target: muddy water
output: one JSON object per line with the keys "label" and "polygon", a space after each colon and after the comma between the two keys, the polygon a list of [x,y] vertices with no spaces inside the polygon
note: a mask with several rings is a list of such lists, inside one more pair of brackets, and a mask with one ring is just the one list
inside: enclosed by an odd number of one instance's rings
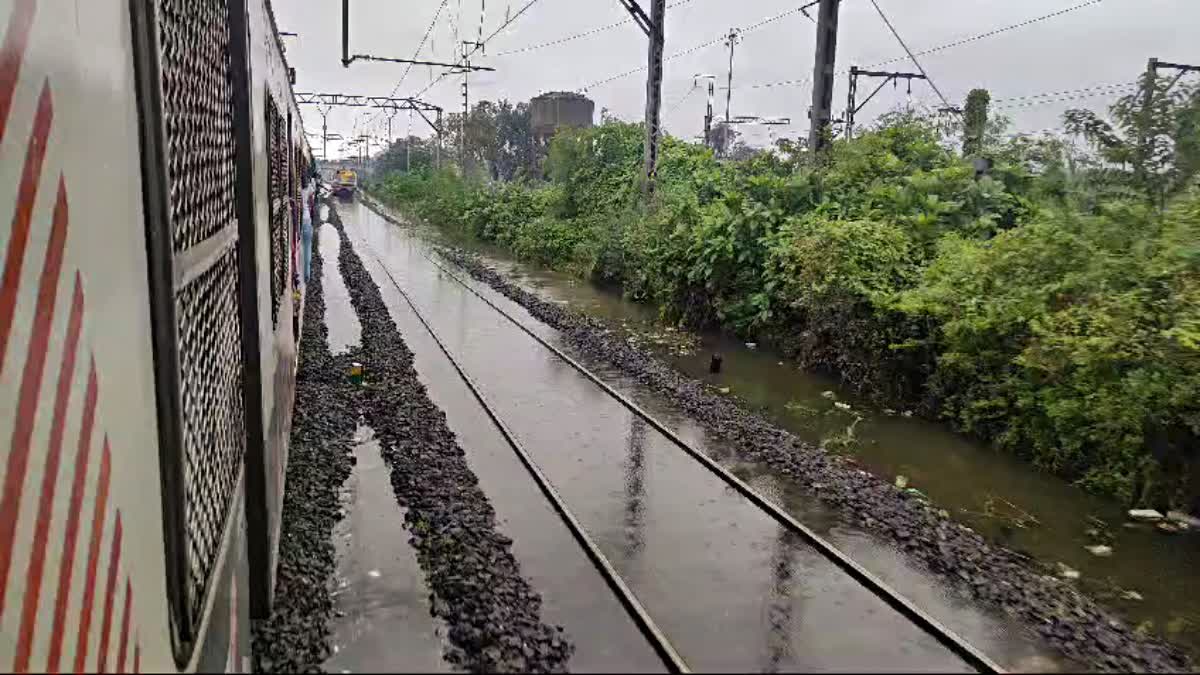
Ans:
{"label": "muddy water", "polygon": [[[848,441],[836,450],[854,456],[864,468],[890,479],[901,475],[964,523],[1006,545],[1048,563],[1062,563],[1082,573],[1080,584],[1130,621],[1166,637],[1200,658],[1200,531],[1174,537],[1126,522],[1123,506],[1088,494],[1061,480],[1039,472],[1015,458],[950,431],[945,425],[907,416],[903,410],[878,409],[828,379],[801,371],[765,349],[752,349],[740,341],[718,333],[702,334],[681,356],[672,328],[660,324],[652,308],[622,299],[618,293],[554,272],[516,262],[499,249],[427,228],[417,228],[422,236],[472,249],[534,291],[625,329],[659,352],[681,370],[735,395],[799,437],[817,444],[839,439]],[[1096,557],[1084,547],[1103,542],[1112,545],[1112,556]],[[723,368],[719,375],[709,374],[709,358],[714,351],[723,355]],[[742,466],[743,477],[755,476],[758,467]],[[869,561],[861,561],[881,575],[887,572]]]}
{"label": "muddy water", "polygon": [[431,617],[427,589],[413,549],[407,542],[408,534],[403,527],[403,510],[396,504],[387,469],[371,427],[361,426],[356,434],[355,466],[342,491],[341,499],[346,515],[335,528],[334,537],[338,562],[334,595],[338,613],[331,626],[334,654],[323,664],[329,672],[451,672],[451,667],[441,657],[445,630],[440,621]]}
{"label": "muddy water", "polygon": [[[328,222],[323,222],[316,232],[320,253],[324,261],[328,261],[323,267],[322,284],[327,310],[327,318],[328,342],[331,353],[339,354],[361,343],[361,326],[350,304],[349,293],[336,264],[340,249],[340,242],[337,231]],[[328,206],[321,206],[321,220],[325,221]]]}
{"label": "muddy water", "polygon": [[[381,269],[390,270],[481,387],[583,524],[687,661],[699,670],[963,670],[964,665],[803,544],[791,539],[770,519],[588,382],[424,260],[427,245],[409,231],[392,226],[360,205],[343,205],[341,215],[354,245],[381,289],[392,313],[416,353],[418,371],[435,373],[437,353],[420,347],[419,329]],[[909,568],[899,554],[853,531],[841,531],[819,505],[806,503],[751,467],[733,468],[808,522],[820,526],[842,546],[1006,667],[1048,669],[1058,665],[1028,632],[1002,618],[979,610],[918,570]],[[712,455],[731,461],[721,447],[696,426],[610,372],[604,374],[636,395]],[[570,608],[582,602],[569,588],[549,591],[539,582],[549,605],[566,607],[564,624],[574,638],[609,640],[606,629],[573,622]],[[482,415],[460,414],[442,403],[459,437],[495,435]],[[517,552],[523,545],[519,514],[505,525]],[[482,471],[472,462],[490,496],[491,471]],[[529,501],[525,511],[539,512],[539,501]],[[596,603],[595,590],[579,595]],[[516,476],[504,484],[528,483]]]}

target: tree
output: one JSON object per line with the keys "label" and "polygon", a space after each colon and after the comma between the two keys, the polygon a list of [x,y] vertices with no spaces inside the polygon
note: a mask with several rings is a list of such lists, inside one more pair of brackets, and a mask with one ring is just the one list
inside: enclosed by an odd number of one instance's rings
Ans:
{"label": "tree", "polygon": [[731,125],[727,124],[723,121],[718,121],[712,127],[710,133],[710,142],[715,154],[719,157],[724,157],[734,148],[741,134],[736,128]]}
{"label": "tree", "polygon": [[533,140],[531,112],[528,104],[523,102],[514,105],[503,99],[496,105],[495,132],[496,151],[493,160],[493,177],[503,180],[511,180],[523,174],[529,174],[537,167]]}
{"label": "tree", "polygon": [[984,139],[988,124],[988,108],[990,101],[990,93],[985,89],[973,89],[968,95],[964,106],[963,119],[963,155],[969,157],[976,155],[982,150]]}
{"label": "tree", "polygon": [[374,163],[377,173],[406,172],[410,171],[417,172],[427,170],[434,166],[436,155],[436,138],[424,139],[414,136],[394,140],[385,151],[375,157]]}
{"label": "tree", "polygon": [[493,180],[510,180],[533,172],[537,165],[532,135],[531,118],[528,104],[523,102],[514,104],[506,100],[496,102],[484,100],[477,103],[471,110],[463,126],[461,113],[449,113],[446,123],[446,144],[459,164],[465,158],[459,157],[465,125],[467,172],[472,171],[474,167],[482,168]]}
{"label": "tree", "polygon": [[1082,136],[1092,147],[1101,162],[1095,172],[1141,192],[1161,206],[1167,197],[1186,189],[1200,174],[1200,84],[1173,86],[1176,82],[1148,73],[1142,76],[1140,91],[1121,97],[1110,109],[1111,121],[1103,119],[1092,110],[1074,109],[1064,112],[1063,120],[1068,131]]}

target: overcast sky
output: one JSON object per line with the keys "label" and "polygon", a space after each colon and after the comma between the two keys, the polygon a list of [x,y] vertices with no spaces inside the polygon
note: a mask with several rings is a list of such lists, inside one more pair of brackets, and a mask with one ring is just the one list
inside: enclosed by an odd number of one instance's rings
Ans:
{"label": "overcast sky", "polygon": [[[1068,101],[998,100],[1131,82],[1143,71],[1148,57],[1200,65],[1200,0],[1091,0],[1094,4],[1039,22],[918,58],[936,85],[957,106],[972,87],[987,87],[1016,132],[1060,127],[1061,112],[1071,106],[1101,109],[1122,91]],[[646,65],[646,38],[632,22],[552,46],[516,51],[595,29],[629,18],[617,0],[535,0],[528,10],[486,44],[486,55],[476,55],[471,62],[496,68],[496,72],[471,75],[471,98],[522,101],[549,90],[587,90],[597,107],[629,121],[644,117],[645,70],[599,84],[595,83]],[[665,56],[719,39],[733,27],[747,29],[734,51],[732,114],[791,117],[792,126],[743,128],[752,143],[770,142],[771,134],[792,137],[806,133],[816,26],[798,11],[750,30],[751,26],[804,5],[806,0],[668,0]],[[340,66],[341,4],[338,0],[273,0],[280,30],[299,33],[285,39],[288,60],[297,70],[297,91],[389,95],[407,66],[357,61],[347,69]],[[1082,4],[1088,0],[876,0],[915,53]],[[351,0],[350,52],[411,59],[444,0]],[[688,138],[701,133],[706,102],[705,85],[692,89],[695,73],[717,75],[715,117],[724,116],[729,51],[721,41],[665,62],[663,122],[671,134]],[[478,39],[483,3],[482,36],[490,35],[530,0],[446,0],[418,59],[451,62],[458,54],[457,40]],[[842,0],[837,68],[868,67],[905,55],[869,0]],[[420,97],[448,110],[461,110],[460,76],[447,76]],[[894,91],[890,85],[859,113],[860,124],[907,101],[904,84]],[[344,107],[329,114],[330,133],[362,133],[368,116]],[[441,74],[439,70],[415,65],[395,94],[414,96]],[[929,85],[913,82],[912,105],[941,105]],[[846,75],[837,75],[834,108],[839,115],[846,103]],[[319,133],[321,120],[314,107],[304,106],[306,129]],[[409,131],[409,113],[399,113],[391,123],[394,136]],[[916,70],[903,58],[878,67],[885,70]],[[386,117],[377,115],[372,132],[386,137]],[[414,115],[411,133],[426,136],[429,128]],[[330,155],[341,155],[339,144],[330,142]],[[862,80],[859,97],[874,87]]]}

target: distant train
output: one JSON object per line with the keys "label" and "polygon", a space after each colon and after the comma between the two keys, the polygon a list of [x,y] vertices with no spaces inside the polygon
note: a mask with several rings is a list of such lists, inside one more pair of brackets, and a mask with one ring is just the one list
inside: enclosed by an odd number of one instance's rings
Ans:
{"label": "distant train", "polygon": [[334,179],[332,182],[332,191],[335,196],[346,198],[353,196],[357,190],[358,184],[357,173],[350,169],[342,169],[337,171]]}
{"label": "distant train", "polygon": [[8,213],[0,230],[0,434],[8,442],[0,508],[0,667],[17,671],[244,671],[250,668],[249,620],[268,614],[273,589],[303,301],[296,278],[301,184],[312,162],[269,0],[3,0],[0,4],[0,206]]}

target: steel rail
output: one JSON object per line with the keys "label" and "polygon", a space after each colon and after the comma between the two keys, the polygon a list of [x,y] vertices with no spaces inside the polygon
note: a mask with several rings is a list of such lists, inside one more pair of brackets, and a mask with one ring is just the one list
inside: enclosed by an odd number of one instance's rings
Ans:
{"label": "steel rail", "polygon": [[471,392],[548,499],[612,590],[616,593],[620,601],[669,671],[675,673],[691,673],[690,669],[666,636],[655,623],[612,565],[589,536],[527,451],[490,404],[479,387],[445,345],[406,292],[398,283],[388,268],[377,255],[373,255],[380,268],[392,283]]}
{"label": "steel rail", "polygon": [[883,601],[919,627],[970,666],[983,673],[1003,673],[1003,669],[983,653],[856,562],[812,530],[798,521],[703,453],[694,448],[646,411],[574,359],[527,327],[514,317],[431,257],[425,253],[425,258],[442,271],[561,359],[585,376],[632,412],[636,414],[753,503],[763,509],[780,524],[803,538],[820,553]]}

